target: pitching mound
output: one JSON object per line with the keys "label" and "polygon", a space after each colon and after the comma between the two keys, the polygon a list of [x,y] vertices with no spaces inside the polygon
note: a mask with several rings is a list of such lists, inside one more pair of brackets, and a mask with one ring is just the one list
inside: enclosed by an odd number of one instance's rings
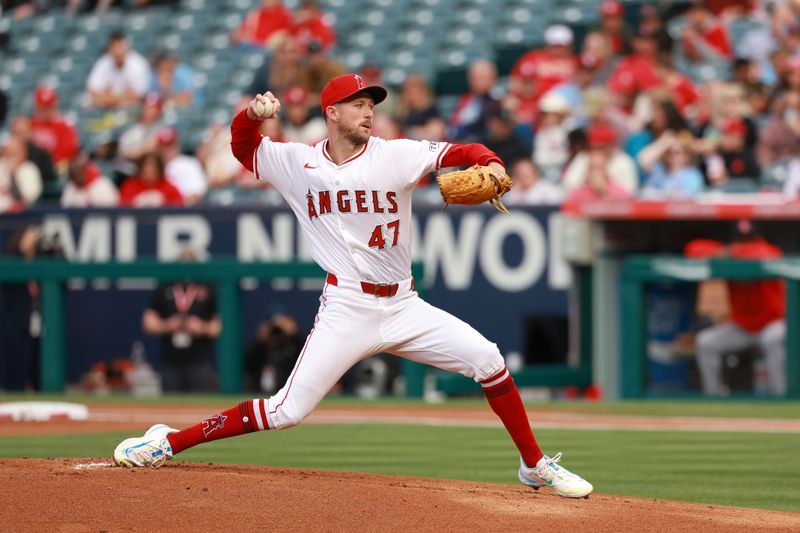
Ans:
{"label": "pitching mound", "polygon": [[800,531],[800,514],[592,494],[589,500],[566,500],[546,491],[535,492],[518,486],[327,471],[175,462],[158,469],[127,470],[108,466],[108,458],[94,459],[0,460],[0,523],[14,531],[205,531],[209,530],[248,531],[528,531],[538,529],[550,531],[739,531],[754,525],[761,531]]}

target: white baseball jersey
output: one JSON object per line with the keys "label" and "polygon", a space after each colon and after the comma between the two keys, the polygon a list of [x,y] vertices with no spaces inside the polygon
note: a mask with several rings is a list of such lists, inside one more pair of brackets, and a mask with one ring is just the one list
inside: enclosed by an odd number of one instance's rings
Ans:
{"label": "white baseball jersey", "polygon": [[295,143],[275,143],[264,137],[254,155],[253,167],[258,178],[267,180],[277,188],[299,219],[313,258],[323,269],[342,278],[380,283],[392,283],[411,278],[411,194],[421,177],[437,168],[451,145],[444,142],[401,140],[386,140],[372,136],[360,152],[337,166],[327,152],[327,139],[313,146]]}

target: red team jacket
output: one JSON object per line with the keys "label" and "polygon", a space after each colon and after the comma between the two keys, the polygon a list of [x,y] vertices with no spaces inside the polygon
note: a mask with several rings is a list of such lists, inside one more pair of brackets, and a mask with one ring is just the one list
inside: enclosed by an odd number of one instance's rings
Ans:
{"label": "red team jacket", "polygon": [[48,152],[56,165],[66,163],[76,155],[79,147],[79,136],[77,131],[71,123],[64,119],[59,117],[50,121],[46,121],[32,116],[31,123],[33,142],[42,149]]}
{"label": "red team jacket", "polygon": [[[126,180],[122,185],[120,191],[120,205],[125,206],[135,206],[137,197],[141,194],[154,192],[161,195],[161,206],[179,206],[183,205],[183,199],[179,191],[165,179],[160,180],[153,184],[149,184],[137,177],[133,177]],[[157,207],[153,206],[148,205],[148,207]]]}
{"label": "red team jacket", "polygon": [[[785,282],[778,280],[744,281],[732,281],[727,281],[731,311],[731,321],[743,329],[752,333],[757,333],[770,323],[785,318],[786,309]],[[688,243],[684,251],[687,257],[699,259],[719,256],[728,251],[732,258],[752,260],[777,259],[782,257],[782,251],[762,239],[752,242],[738,243],[727,246],[717,241],[700,239]]]}

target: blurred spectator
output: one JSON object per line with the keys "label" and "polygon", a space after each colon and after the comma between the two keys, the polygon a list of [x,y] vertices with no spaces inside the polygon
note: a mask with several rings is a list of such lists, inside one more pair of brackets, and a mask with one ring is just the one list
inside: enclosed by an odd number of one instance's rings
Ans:
{"label": "blurred spectator", "polygon": [[42,192],[43,187],[41,174],[36,166],[29,160],[25,141],[11,134],[5,143],[0,161],[0,213],[23,209],[32,204],[38,199]]}
{"label": "blurred spectator", "polygon": [[800,92],[793,92],[775,100],[771,108],[772,112],[758,134],[758,141],[756,147],[757,162],[762,166],[769,166],[785,160],[800,153]]}
{"label": "blurred spectator", "polygon": [[288,378],[293,368],[302,347],[302,340],[298,332],[298,327],[296,321],[288,315],[277,313],[268,320],[262,321],[258,326],[255,339],[247,347],[245,357],[245,373],[246,391],[263,391],[269,393],[275,393]]}
{"label": "blurred spectator", "polygon": [[273,44],[275,38],[290,31],[292,24],[292,12],[284,6],[281,0],[261,0],[260,7],[248,13],[240,25],[230,35],[231,42],[238,45],[243,49],[262,49]]}
{"label": "blurred spectator", "polygon": [[68,181],[61,195],[60,206],[67,208],[107,207],[116,207],[119,202],[119,194],[112,181],[102,174],[98,166],[91,162],[86,151],[81,151],[69,162],[68,173]]}
{"label": "blurred spectator", "polygon": [[197,86],[195,73],[191,67],[185,63],[179,61],[178,56],[173,53],[166,52],[159,55],[155,61],[155,73],[149,90],[158,94],[163,101],[165,106],[173,108],[197,107],[202,105],[204,101],[202,90]]}
{"label": "blurred spectator", "polygon": [[119,153],[119,140],[109,131],[102,131],[91,136],[86,146],[92,160],[101,169],[101,173],[109,177],[117,186],[121,185],[123,180],[136,174],[138,164],[138,160],[129,160],[123,157]]}
{"label": "blurred spectator", "polygon": [[723,126],[737,120],[743,123],[745,130],[745,146],[749,149],[754,149],[757,139],[757,133],[755,123],[746,116],[749,112],[743,87],[737,84],[729,83],[707,84],[707,96],[711,104],[711,119],[701,127],[701,139],[698,146],[698,152],[712,153],[718,147],[723,135]]}
{"label": "blurred spectator", "polygon": [[[696,338],[697,355],[703,391],[707,395],[718,396],[724,394],[721,372],[724,354],[753,347],[759,347],[765,360],[768,373],[767,381],[769,392],[777,397],[785,393],[785,345],[786,325],[785,321],[786,305],[785,282],[780,280],[738,281],[727,281],[730,304],[730,321],[712,326],[699,332]],[[766,261],[782,258],[782,252],[763,238],[752,222],[744,220],[737,223],[732,244],[727,246],[720,242],[700,239],[690,242],[686,247],[685,253],[689,258],[701,258],[728,256],[736,259]]]}
{"label": "blurred spectator", "polygon": [[403,129],[408,138],[417,140],[430,139],[445,139],[447,127],[445,122],[442,118],[438,109],[430,87],[425,79],[420,74],[411,74],[406,78],[401,91],[401,100],[399,114]]}
{"label": "blurred spectator", "polygon": [[582,200],[599,197],[630,197],[636,192],[638,182],[635,164],[632,158],[621,150],[617,144],[617,135],[613,128],[606,124],[595,124],[590,129],[588,133],[589,152],[576,155],[564,172],[563,183],[571,198],[573,190],[582,189],[578,197]]}
{"label": "blurred spectator", "polygon": [[608,79],[607,88],[620,98],[620,105],[628,114],[632,114],[636,96],[641,92],[656,88],[661,84],[656,72],[656,62],[658,55],[658,44],[653,33],[641,31],[634,36],[632,43],[633,53],[620,59]]}
{"label": "blurred spectator", "polygon": [[557,94],[566,99],[569,107],[571,116],[575,124],[583,126],[587,122],[584,106],[584,96],[590,88],[600,83],[600,63],[596,60],[592,54],[584,54],[580,56],[579,65],[573,78],[557,85],[545,96],[552,94]]}
{"label": "blurred spectator", "polygon": [[87,82],[87,87],[90,105],[101,108],[123,108],[139,104],[144,97],[151,83],[151,70],[145,58],[131,49],[125,35],[119,32],[115,32],[110,35],[107,46],[106,53],[97,60],[90,73]]}
{"label": "blurred spectator", "polygon": [[[202,164],[208,180],[209,189],[206,201],[214,204],[229,205],[248,192],[239,187],[238,183],[259,183],[251,172],[245,169],[233,155],[230,147],[231,139],[231,132],[228,124],[213,122],[208,135],[198,148],[195,155]],[[233,111],[233,117],[248,105],[249,98],[242,98]]]}
{"label": "blurred spectator", "polygon": [[282,112],[284,120],[283,130],[284,138],[287,142],[297,142],[312,145],[327,137],[327,130],[324,119],[318,115],[312,117],[311,110],[311,103],[307,92],[299,86],[288,88],[283,94],[282,102]]}
{"label": "blurred spectator", "polygon": [[800,50],[798,50],[797,54],[788,61],[788,67],[786,73],[786,78],[785,89],[788,91],[800,91]]}
{"label": "blurred spectator", "polygon": [[164,162],[164,173],[168,182],[174,186],[179,192],[185,205],[193,205],[201,201],[207,190],[208,186],[205,174],[199,160],[193,156],[182,154],[177,133],[173,128],[164,128],[157,135],[158,150]]}
{"label": "blurred spectator", "polygon": [[539,102],[539,115],[534,143],[533,160],[544,175],[549,178],[555,178],[559,176],[567,160],[568,154],[568,134],[574,127],[574,123],[571,119],[569,102],[558,92],[550,91]]}
{"label": "blurred spectator", "polygon": [[641,196],[646,198],[663,199],[678,199],[695,197],[702,192],[704,185],[703,177],[694,160],[692,149],[693,138],[686,132],[679,135],[669,129],[655,141],[639,153],[638,160],[643,169],[647,174]]}
{"label": "blurred spectator", "polygon": [[733,61],[731,69],[731,74],[729,79],[732,83],[736,83],[742,86],[746,86],[751,83],[758,80],[756,78],[757,70],[752,62],[746,58],[737,57]]}
{"label": "blurred spectator", "polygon": [[725,78],[733,53],[730,37],[726,25],[709,10],[704,0],[693,0],[685,13],[681,33],[681,37],[676,46],[676,62],[681,70],[688,73],[692,78],[698,81],[705,81]]}
{"label": "blurred spectator", "polygon": [[37,88],[34,94],[34,110],[31,118],[32,142],[49,153],[58,173],[63,173],[66,169],[70,159],[77,153],[79,145],[79,134],[75,126],[59,114],[58,103],[58,93],[52,88],[42,85]]}
{"label": "blurred spectator", "polygon": [[666,27],[664,15],[658,11],[659,9],[655,4],[645,3],[640,6],[638,31],[635,33],[642,34],[653,35],[655,39],[658,51],[664,53],[672,51],[673,47],[673,40]]}
{"label": "blurred spectator", "polygon": [[785,89],[788,85],[787,81],[789,70],[789,66],[792,55],[788,50],[780,48],[771,53],[769,58],[770,60],[768,70],[771,75],[766,81],[775,87],[779,90]]}
{"label": "blurred spectator", "polygon": [[263,63],[256,71],[248,91],[250,95],[263,94],[269,90],[276,94],[280,94],[288,88],[297,84],[299,78],[302,55],[295,41],[286,35],[275,39],[275,51],[270,55],[266,55]]}
{"label": "blurred spectator", "polygon": [[142,157],[138,163],[136,176],[128,178],[124,181],[120,190],[120,205],[125,206],[148,208],[167,206],[183,206],[183,199],[179,191],[170,183],[166,179],[164,173],[164,165],[162,157],[156,153],[150,153]]}
{"label": "blurred spectator", "polygon": [[607,37],[615,54],[620,55],[625,54],[630,52],[630,41],[631,35],[629,30],[626,25],[624,15],[624,7],[622,3],[614,0],[605,0],[600,3],[599,9],[601,16],[601,20],[600,25],[602,34]]}
{"label": "blurred spectator", "polygon": [[38,168],[43,184],[51,184],[56,183],[57,179],[56,171],[54,167],[52,159],[49,153],[33,143],[31,119],[24,116],[17,116],[11,122],[9,132],[25,143],[28,155],[28,159]]}
{"label": "blurred spectator", "polygon": [[689,120],[697,116],[697,112],[696,108],[702,96],[695,84],[686,76],[675,68],[669,56],[663,54],[658,56],[655,63],[655,73],[659,81],[661,91],[665,94],[669,95],[680,113]]}
{"label": "blurred spectator", "polygon": [[499,108],[487,116],[488,136],[480,142],[497,154],[508,167],[513,166],[515,162],[521,159],[530,159],[531,152],[530,147],[517,136],[515,132],[515,125],[512,117],[508,111]]}
{"label": "blurred spectator", "polygon": [[137,160],[147,153],[154,151],[157,147],[157,134],[164,126],[162,120],[163,101],[160,95],[150,91],[144,100],[138,121],[124,130],[119,138],[119,154],[126,159],[133,161]]}
{"label": "blurred spectator", "polygon": [[[143,331],[150,335],[161,337],[161,364],[160,368],[163,389],[167,392],[204,392],[210,389],[213,376],[214,341],[220,335],[222,324],[217,312],[215,289],[206,283],[184,280],[179,282],[159,285],[152,295],[151,301],[142,318]],[[196,259],[192,251],[184,250],[180,257],[180,261],[192,261]]]}
{"label": "blurred spectator", "polygon": [[302,49],[307,49],[310,53],[312,43],[316,43],[327,52],[332,48],[336,41],[336,34],[333,27],[324,13],[320,8],[316,0],[303,0],[298,10],[295,15],[290,31],[293,38]]}
{"label": "blurred spectator", "polygon": [[376,109],[374,113],[373,122],[373,131],[372,135],[388,140],[405,138],[399,121],[389,114]]}
{"label": "blurred spectator", "polygon": [[609,152],[592,147],[586,156],[587,160],[587,172],[583,184],[571,190],[566,198],[568,203],[588,203],[601,201],[627,199],[632,197],[631,193],[615,182],[609,172]]}
{"label": "blurred spectator", "polygon": [[532,50],[523,55],[514,65],[511,72],[509,82],[509,90],[512,96],[514,111],[518,121],[523,122],[532,122],[535,118],[539,98],[555,86],[572,78],[577,68],[578,62],[572,53],[573,33],[569,27],[559,24],[548,26],[544,34],[545,48],[540,50]]}
{"label": "blurred spectator", "polygon": [[760,173],[760,168],[756,160],[754,152],[746,146],[747,128],[743,120],[736,118],[730,118],[721,124],[721,137],[716,151],[706,158],[707,178],[712,185],[724,185],[731,178],[747,178],[758,180]]}
{"label": "blurred spectator", "polygon": [[503,201],[510,205],[522,205],[559,204],[563,198],[563,193],[560,187],[549,181],[542,179],[534,163],[529,159],[518,159],[513,163],[507,163],[514,185],[511,191],[503,197]]}
{"label": "blurred spectator", "polygon": [[327,83],[331,79],[346,72],[345,67],[338,61],[330,57],[324,47],[317,41],[310,41],[307,46],[307,51],[305,59],[301,64],[298,74],[298,80],[297,84],[311,94],[315,102],[319,100],[319,96],[323,88]]}
{"label": "blurred spectator", "polygon": [[498,99],[491,93],[497,81],[497,72],[494,64],[487,60],[476,60],[469,66],[468,75],[469,92],[461,96],[450,120],[449,136],[451,140],[466,142],[479,140],[487,135],[487,117],[498,110],[500,106]]}
{"label": "blurred spectator", "polygon": [[775,85],[775,76],[770,63],[770,55],[780,46],[774,37],[773,26],[779,25],[778,21],[779,13],[775,8],[779,3],[770,3],[767,7],[769,20],[765,21],[762,17],[757,14],[748,18],[752,25],[733,45],[735,57],[745,59],[755,64],[762,81],[770,85]]}
{"label": "blurred spectator", "polygon": [[764,125],[768,122],[771,117],[770,109],[773,102],[773,93],[771,88],[762,82],[753,82],[747,86],[746,95],[746,102],[751,114],[750,118],[759,132]]}
{"label": "blurred spectator", "polygon": [[650,109],[650,119],[645,128],[629,136],[625,148],[626,152],[638,160],[639,153],[647,147],[663,139],[672,139],[678,134],[688,133],[689,127],[672,101],[665,98],[659,98],[654,95],[649,99]]}

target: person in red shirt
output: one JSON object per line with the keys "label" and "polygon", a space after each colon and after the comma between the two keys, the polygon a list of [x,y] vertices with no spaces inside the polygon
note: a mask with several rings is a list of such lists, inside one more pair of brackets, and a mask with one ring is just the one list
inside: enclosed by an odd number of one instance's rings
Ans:
{"label": "person in red shirt", "polygon": [[511,72],[509,90],[515,102],[515,115],[519,121],[526,121],[533,122],[536,116],[538,107],[538,100],[553,87],[573,78],[579,64],[577,57],[572,53],[573,33],[569,27],[557,23],[547,28],[544,35],[546,47],[540,50],[532,50],[523,55],[514,65]]}
{"label": "person in red shirt", "polygon": [[[731,310],[729,321],[712,326],[701,331],[696,338],[696,347],[702,385],[704,394],[718,396],[725,393],[721,374],[722,362],[724,354],[757,346],[763,354],[768,372],[767,383],[771,395],[779,396],[785,393],[785,372],[786,300],[785,285],[783,281],[766,279],[755,281],[737,281],[731,280],[727,282]],[[766,241],[752,222],[743,220],[736,223],[733,243],[727,246],[718,241],[699,239],[686,244],[685,253],[690,258],[730,257],[747,260],[773,260],[782,257],[782,251]]]}
{"label": "person in red shirt", "polygon": [[287,7],[283,6],[281,0],[261,0],[261,6],[248,14],[237,29],[232,32],[230,38],[232,43],[245,47],[258,48],[266,47],[274,37],[282,33],[288,33],[292,25],[292,13]]}
{"label": "person in red shirt", "polygon": [[163,160],[160,155],[153,153],[148,153],[139,160],[136,175],[125,180],[120,188],[120,206],[149,208],[168,206],[183,206],[183,198],[178,190],[166,180]]}
{"label": "person in red shirt", "polygon": [[656,63],[658,55],[658,44],[654,35],[646,31],[641,31],[633,38],[633,54],[622,58],[617,64],[608,79],[607,86],[614,94],[621,96],[634,96],[640,92],[657,88],[661,83],[656,72]]}
{"label": "person in red shirt", "polygon": [[301,5],[295,17],[290,30],[291,35],[299,46],[303,49],[306,49],[310,43],[315,41],[322,45],[323,50],[330,50],[336,42],[336,35],[333,27],[315,0],[304,0]]}
{"label": "person in red shirt", "polygon": [[58,108],[58,93],[48,86],[42,85],[37,88],[34,94],[34,111],[31,118],[32,138],[33,143],[50,154],[57,171],[61,173],[65,171],[71,159],[77,154],[79,146],[79,135],[77,129],[70,122],[60,115]]}

